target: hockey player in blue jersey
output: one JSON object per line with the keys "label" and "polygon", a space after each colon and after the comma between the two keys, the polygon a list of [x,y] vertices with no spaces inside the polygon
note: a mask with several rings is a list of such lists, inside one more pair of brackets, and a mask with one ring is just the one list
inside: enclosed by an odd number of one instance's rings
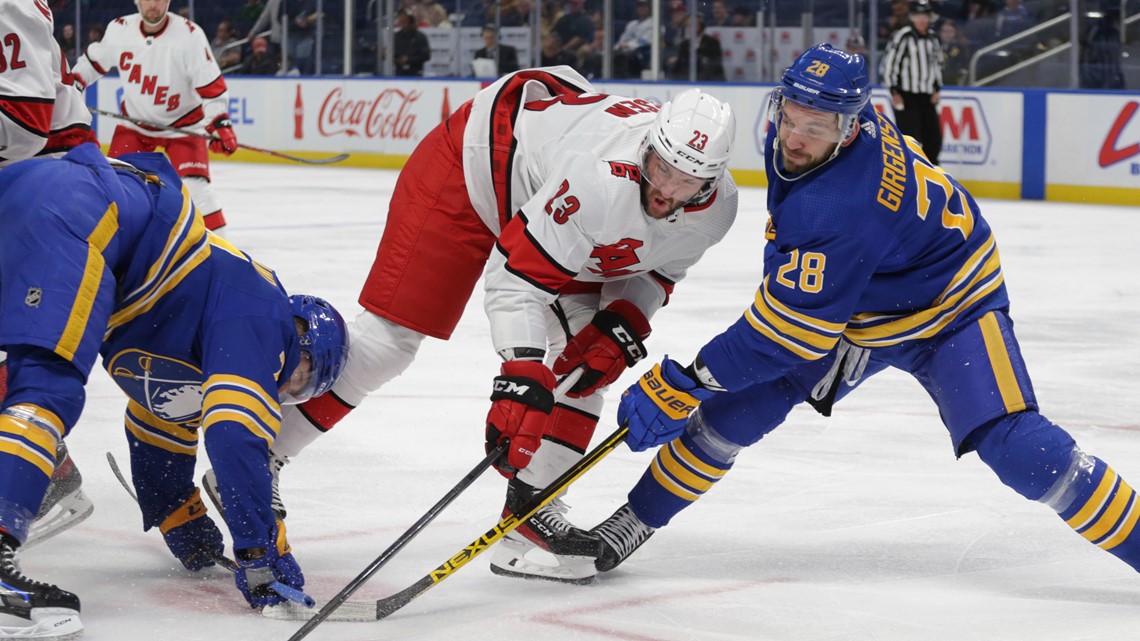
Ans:
{"label": "hockey player in blue jersey", "polygon": [[1068,433],[1042,416],[1014,332],[995,238],[972,196],[941,168],[929,162],[913,139],[901,137],[894,123],[869,105],[870,91],[864,60],[823,44],[806,51],[785,72],[770,101],[766,154],[769,213],[763,280],[753,303],[739,320],[703,346],[688,366],[666,358],[624,393],[618,411],[618,422],[629,426],[629,445],[636,451],[664,443],[621,509],[593,530],[605,543],[596,568],[612,570],[672,517],[698,499],[730,470],[737,453],[780,425],[794,405],[807,400],[824,414],[862,381],[890,366],[912,374],[935,402],[958,456],[975,451],[1006,485],[1028,499],[1045,503],[1086,539],[1140,571],[1140,509],[1135,492],[1105,462],[1080,450]]}
{"label": "hockey player in blue jersey", "polygon": [[59,159],[26,160],[0,172],[0,345],[9,352],[8,394],[0,408],[0,612],[24,617],[55,634],[78,627],[79,597],[24,576],[14,561],[52,474],[57,443],[75,426],[85,402],[84,387],[98,354],[108,372],[129,398],[125,418],[133,481],[146,530],[158,527],[172,553],[191,571],[214,565],[211,556],[223,553],[222,535],[200,499],[192,477],[200,441],[215,469],[238,566],[235,583],[252,608],[282,601],[267,585],[275,580],[300,589],[305,579],[288,546],[284,525],[273,515],[268,452],[279,428],[282,404],[296,403],[329,389],[339,374],[348,351],[344,320],[326,301],[310,296],[288,296],[274,273],[207,229],[175,171],[161,154],[135,154],[110,162],[90,143]]}

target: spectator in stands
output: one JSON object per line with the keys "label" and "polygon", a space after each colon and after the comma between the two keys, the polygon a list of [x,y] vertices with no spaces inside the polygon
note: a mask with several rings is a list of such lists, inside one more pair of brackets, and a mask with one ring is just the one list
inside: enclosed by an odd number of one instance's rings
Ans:
{"label": "spectator in stands", "polygon": [[1022,0],[1005,0],[1004,7],[997,13],[997,26],[996,39],[1000,40],[1013,35],[1033,26],[1034,21]]}
{"label": "spectator in stands", "polygon": [[488,59],[497,61],[497,75],[501,76],[516,71],[520,68],[516,48],[512,46],[501,43],[498,37],[498,33],[493,25],[485,25],[482,31],[484,47],[475,52],[474,59]]}
{"label": "spectator in stands", "polygon": [[431,51],[427,36],[418,30],[415,20],[410,11],[402,9],[396,13],[395,25],[397,30],[393,37],[393,52],[396,76],[422,76],[424,65],[431,57]]}
{"label": "spectator in stands", "polygon": [[64,57],[68,60],[69,65],[74,65],[78,54],[76,37],[74,25],[70,23],[67,23],[62,25],[57,41]]}
{"label": "spectator in stands", "polygon": [[888,42],[893,34],[900,29],[909,26],[909,21],[908,0],[892,0],[890,7],[890,13],[885,20],[880,23],[878,30],[878,38],[879,42],[884,43]]}
{"label": "spectator in stands", "polygon": [[732,21],[732,17],[728,5],[727,0],[713,0],[711,7],[711,17],[707,26],[718,27],[726,27],[733,26]]}
{"label": "spectator in stands", "polygon": [[233,32],[231,20],[224,19],[218,22],[214,38],[211,43],[213,54],[219,66],[224,73],[229,68],[240,64],[242,59],[241,47],[234,44],[237,40]]}
{"label": "spectator in stands", "polygon": [[594,39],[591,43],[583,45],[579,48],[575,67],[585,78],[593,80],[602,78],[604,73],[604,62],[603,53],[605,45],[604,40],[604,32],[600,29],[594,31]]}
{"label": "spectator in stands", "polygon": [[546,67],[550,66],[565,65],[574,66],[577,62],[575,58],[563,48],[561,39],[556,32],[552,31],[543,37],[541,51],[541,66]]}
{"label": "spectator in stands", "polygon": [[[703,81],[726,81],[723,63],[723,51],[719,40],[706,34],[705,17],[701,14],[697,14],[696,80]],[[680,43],[676,58],[671,63],[671,78],[685,80],[690,79],[690,40],[687,38]]]}
{"label": "spectator in stands", "polygon": [[732,12],[732,25],[736,27],[749,27],[756,26],[756,12],[745,6],[736,6]]}
{"label": "spectator in stands", "polygon": [[669,21],[664,28],[664,35],[661,55],[666,64],[668,70],[668,62],[677,56],[680,43],[688,37],[685,27],[688,15],[684,0],[671,0],[669,7],[670,12]]}
{"label": "spectator in stands", "polygon": [[452,24],[449,19],[446,9],[441,5],[433,0],[416,5],[415,11],[418,18],[417,23],[420,28],[451,28]]}
{"label": "spectator in stands", "polygon": [[241,33],[245,33],[252,37],[256,35],[252,30],[253,25],[256,24],[265,7],[262,0],[246,0],[246,3],[241,6],[234,14],[234,22],[235,30]]}
{"label": "spectator in stands", "polygon": [[270,54],[268,40],[263,37],[255,37],[251,43],[251,55],[242,62],[237,72],[242,74],[271,76],[277,74],[280,68],[280,59]]}
{"label": "spectator in stands", "polygon": [[321,17],[318,12],[315,0],[287,0],[288,36],[289,45],[294,66],[304,75],[314,74],[315,70],[316,26]]}
{"label": "spectator in stands", "polygon": [[105,34],[105,27],[100,24],[91,25],[88,30],[86,46],[96,42],[101,42]]}
{"label": "spectator in stands", "polygon": [[530,26],[534,8],[534,0],[503,0],[500,5],[500,24],[505,27],[524,26]]}
{"label": "spectator in stands", "polygon": [[636,13],[636,18],[628,22],[614,47],[613,70],[615,78],[640,78],[642,70],[648,68],[653,36],[653,28],[651,16],[651,8],[649,0],[637,0],[635,9]]}
{"label": "spectator in stands", "polygon": [[464,0],[462,5],[463,9],[463,17],[460,23],[461,26],[468,27],[482,26],[486,24],[495,23],[496,4],[495,0]]}
{"label": "spectator in stands", "polygon": [[283,33],[282,32],[281,10],[283,0],[267,0],[265,6],[259,15],[255,23],[249,28],[249,34],[254,35],[269,31],[268,41],[270,46],[270,56],[279,57]]}
{"label": "spectator in stands", "polygon": [[1093,25],[1085,35],[1081,43],[1080,81],[1082,88],[1109,89],[1125,89],[1125,83],[1121,65],[1122,51],[1120,36],[1120,15],[1118,7],[1105,9],[1101,17]]}
{"label": "spectator in stands", "polygon": [[585,13],[584,0],[567,0],[564,5],[565,13],[554,25],[553,29],[560,37],[564,50],[576,59],[580,46],[593,42],[595,28],[590,16]]}
{"label": "spectator in stands", "polygon": [[844,48],[847,53],[854,55],[859,55],[866,56],[867,49],[863,36],[856,32],[852,32],[847,39]]}
{"label": "spectator in stands", "polygon": [[971,51],[967,39],[957,30],[957,25],[952,19],[944,19],[939,26],[939,34],[943,55],[943,86],[950,85],[962,86],[968,84],[968,70]]}
{"label": "spectator in stands", "polygon": [[563,15],[562,7],[559,0],[542,0],[542,9],[540,21],[540,32],[544,35],[549,33],[554,30],[554,26]]}

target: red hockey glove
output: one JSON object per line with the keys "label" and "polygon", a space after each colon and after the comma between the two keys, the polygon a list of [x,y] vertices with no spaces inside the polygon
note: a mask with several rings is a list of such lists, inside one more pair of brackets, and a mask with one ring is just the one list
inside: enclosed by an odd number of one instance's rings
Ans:
{"label": "red hockey glove", "polygon": [[555,385],[554,375],[543,363],[532,361],[509,361],[502,364],[500,376],[495,377],[491,398],[492,406],[487,418],[486,436],[488,452],[506,438],[510,441],[505,462],[502,458],[495,464],[500,473],[509,478],[517,471],[528,465],[546,430],[554,404],[553,389]]}
{"label": "red hockey glove", "polygon": [[647,355],[643,341],[650,333],[650,325],[644,314],[633,304],[624,300],[617,300],[595,314],[591,322],[573,337],[553,364],[553,372],[560,377],[585,364],[585,371],[579,380],[566,394],[570,397],[585,397],[612,383],[628,368]]}
{"label": "red hockey glove", "polygon": [[228,156],[233,154],[237,150],[238,146],[237,138],[232,127],[232,123],[228,116],[224,114],[214,119],[212,123],[206,127],[207,132],[214,136],[209,143],[209,148],[212,152],[223,154]]}

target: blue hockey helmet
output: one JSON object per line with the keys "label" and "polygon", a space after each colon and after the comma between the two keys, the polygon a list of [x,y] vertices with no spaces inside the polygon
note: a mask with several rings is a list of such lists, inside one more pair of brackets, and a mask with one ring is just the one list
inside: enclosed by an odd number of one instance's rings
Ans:
{"label": "blue hockey helmet", "polygon": [[[805,108],[835,116],[835,126],[794,126],[788,131],[836,144],[825,163],[835,158],[842,148],[842,143],[853,135],[858,124],[859,115],[871,99],[871,88],[863,56],[836,49],[826,42],[811,47],[797,58],[785,71],[769,102],[768,118],[777,128],[775,146],[778,151],[784,126],[785,106],[790,102]],[[785,180],[799,179],[782,175]],[[776,171],[781,172],[777,164]]]}
{"label": "blue hockey helmet", "polygon": [[289,299],[294,317],[298,320],[299,341],[301,349],[301,360],[290,380],[298,388],[288,385],[281,395],[281,404],[295,404],[323,394],[331,388],[341,373],[347,359],[349,340],[347,326],[343,318],[331,304],[319,297],[307,295],[293,295]]}
{"label": "blue hockey helmet", "polygon": [[871,96],[870,82],[864,59],[861,55],[847,53],[824,42],[810,48],[798,57],[784,73],[781,79],[780,91],[788,99],[815,109],[845,115],[858,114],[869,101]]}

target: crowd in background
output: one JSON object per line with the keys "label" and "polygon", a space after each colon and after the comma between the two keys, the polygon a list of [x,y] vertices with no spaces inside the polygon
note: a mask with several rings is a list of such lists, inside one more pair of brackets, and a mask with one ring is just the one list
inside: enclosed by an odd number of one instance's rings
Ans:
{"label": "crowd in background", "polygon": [[[494,27],[529,27],[539,13],[540,47],[539,64],[569,64],[588,78],[602,77],[604,49],[612,50],[612,78],[639,79],[649,67],[652,37],[651,1],[661,2],[661,78],[688,79],[690,70],[690,8],[687,0],[613,0],[612,42],[605,42],[601,0],[396,0],[396,14],[391,21],[396,75],[421,76],[431,53],[424,28],[486,27],[481,57],[498,62],[487,68],[498,74],[535,63],[520,59],[514,48],[500,43]],[[226,74],[343,74],[343,2],[308,0],[245,0],[241,3],[197,0],[193,19],[211,34],[215,55]],[[1069,10],[1069,0],[935,0],[934,32],[941,38],[944,55],[943,85],[966,85],[970,58],[980,48],[1022,32]],[[697,0],[696,5],[696,78],[701,81],[725,81],[722,48],[715,31],[706,33],[707,27],[754,27],[757,23],[796,26],[802,18],[802,2],[763,0]],[[1081,31],[1081,87],[1122,88],[1119,0],[1108,0]],[[358,1],[354,18],[353,74],[380,75],[383,53],[375,11],[383,3]],[[1068,29],[1064,26],[1011,43],[986,63],[1007,65],[1067,41]],[[83,0],[85,36],[82,47],[100,39],[106,22],[132,9],[125,0]],[[860,12],[866,12],[867,2],[878,1],[877,41],[880,54],[891,34],[907,24],[908,0],[859,0]],[[77,30],[68,17],[74,15],[74,0],[54,0],[51,5],[57,16],[57,37],[67,58],[73,62],[78,52]],[[847,27],[852,22],[848,0],[814,0],[813,24],[817,27]],[[871,35],[866,25],[848,41],[848,49],[864,53]],[[316,69],[317,29],[325,29],[321,70]],[[282,57],[281,16],[287,26],[288,53]],[[171,10],[190,18],[190,10],[176,1]]]}

